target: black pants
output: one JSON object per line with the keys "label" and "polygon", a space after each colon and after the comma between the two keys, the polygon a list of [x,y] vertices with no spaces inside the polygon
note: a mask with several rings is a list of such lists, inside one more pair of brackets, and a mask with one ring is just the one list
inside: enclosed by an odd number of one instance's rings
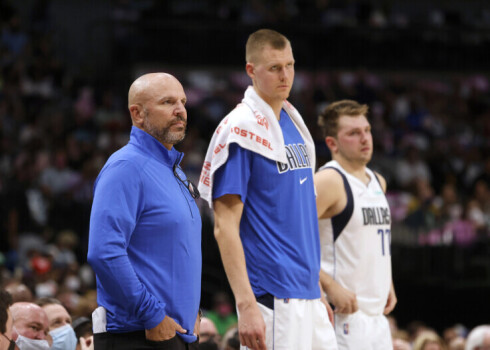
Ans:
{"label": "black pants", "polygon": [[121,333],[99,333],[94,335],[94,350],[144,350],[156,349],[167,350],[198,350],[198,342],[190,343],[186,343],[178,336],[165,341],[151,341],[146,339],[144,331],[135,331],[137,332]]}

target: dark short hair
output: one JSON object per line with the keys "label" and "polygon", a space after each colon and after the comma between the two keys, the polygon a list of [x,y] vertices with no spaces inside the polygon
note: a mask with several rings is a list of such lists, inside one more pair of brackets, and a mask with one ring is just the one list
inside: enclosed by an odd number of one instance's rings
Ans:
{"label": "dark short hair", "polygon": [[6,325],[8,318],[8,310],[11,305],[12,305],[13,301],[11,294],[6,291],[2,289],[1,291],[0,289],[0,331],[3,335],[6,331]]}

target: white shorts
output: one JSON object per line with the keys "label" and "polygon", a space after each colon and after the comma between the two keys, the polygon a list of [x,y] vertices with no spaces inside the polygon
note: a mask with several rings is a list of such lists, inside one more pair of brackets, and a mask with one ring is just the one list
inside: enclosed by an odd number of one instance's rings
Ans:
{"label": "white shorts", "polygon": [[391,334],[388,321],[384,315],[370,316],[359,310],[355,313],[351,314],[335,314],[335,329],[337,340],[339,350],[393,350]]}
{"label": "white shorts", "polygon": [[[318,299],[311,300],[299,299],[283,299],[273,298],[274,309],[269,308],[260,303],[258,305],[264,318],[266,326],[266,345],[268,350],[338,350],[334,330],[328,318],[328,314],[325,305]],[[248,349],[241,345],[241,350]]]}

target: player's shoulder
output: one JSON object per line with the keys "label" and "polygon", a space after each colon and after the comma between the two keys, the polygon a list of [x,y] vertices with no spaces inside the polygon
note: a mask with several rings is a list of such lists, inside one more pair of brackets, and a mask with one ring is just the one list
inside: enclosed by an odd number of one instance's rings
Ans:
{"label": "player's shoulder", "polygon": [[315,182],[318,183],[329,185],[342,185],[343,187],[343,180],[341,175],[339,171],[333,167],[321,167],[315,174]]}
{"label": "player's shoulder", "polygon": [[376,176],[377,180],[380,184],[384,192],[386,192],[387,188],[387,183],[385,178],[379,173],[373,170],[374,175]]}

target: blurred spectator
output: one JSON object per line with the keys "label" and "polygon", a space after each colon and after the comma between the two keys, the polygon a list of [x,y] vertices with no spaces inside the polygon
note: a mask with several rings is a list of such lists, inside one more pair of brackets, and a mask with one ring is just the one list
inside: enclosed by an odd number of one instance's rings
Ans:
{"label": "blurred spectator", "polygon": [[49,323],[49,333],[53,339],[53,343],[50,350],[75,350],[77,343],[76,335],[71,325],[72,319],[68,312],[57,298],[41,298],[36,300],[36,304],[42,307],[42,308],[46,313]]}
{"label": "blurred spectator", "polygon": [[465,350],[490,350],[490,325],[480,325],[471,330],[471,331],[468,335],[465,347]]}
{"label": "blurred spectator", "polygon": [[415,339],[413,345],[413,350],[447,350],[447,347],[443,340],[436,332],[429,330],[425,330],[420,333]]}
{"label": "blurred spectator", "polygon": [[13,303],[20,302],[31,302],[34,300],[33,295],[30,289],[24,284],[18,281],[14,280],[7,283],[6,283],[5,287],[6,291],[8,291],[12,297],[13,301]]}
{"label": "blurred spectator", "polygon": [[448,350],[465,350],[465,346],[466,342],[465,338],[459,336],[455,338],[454,338],[449,342],[448,343]]}
{"label": "blurred spectator", "polygon": [[396,181],[398,185],[402,188],[407,188],[411,185],[417,180],[422,180],[428,183],[432,181],[430,170],[426,163],[422,159],[420,154],[420,150],[412,146],[406,150],[404,157],[398,160],[396,167]]}
{"label": "blurred spectator", "polygon": [[461,324],[457,324],[455,325],[444,329],[443,334],[443,338],[446,343],[450,345],[451,341],[457,338],[466,338],[468,332],[465,326]]}
{"label": "blurred spectator", "polygon": [[215,325],[212,320],[206,317],[202,317],[201,320],[200,326],[199,343],[208,342],[213,342],[218,343],[220,339],[220,337],[218,333]]}
{"label": "blurred spectator", "polygon": [[61,303],[58,299],[49,297],[44,297],[36,300],[35,303],[43,308],[48,318],[50,331],[57,328],[62,327],[66,325],[71,325],[72,321],[71,317],[68,312]]}
{"label": "blurred spectator", "polygon": [[6,290],[0,289],[0,335],[0,348],[3,349],[14,350],[11,346],[15,344],[12,338],[12,327],[13,321],[11,313],[9,309],[10,305],[12,305],[12,297]]}
{"label": "blurred spectator", "polygon": [[214,294],[213,299],[212,309],[206,312],[205,314],[215,325],[220,336],[223,336],[230,327],[237,324],[237,317],[232,303],[228,294],[224,292],[218,292]]}
{"label": "blurred spectator", "polygon": [[72,325],[78,340],[76,350],[82,350],[82,345],[84,342],[86,346],[91,346],[93,343],[93,338],[92,323],[91,318],[85,317],[81,317],[74,319]]}
{"label": "blurred spectator", "polygon": [[52,339],[48,334],[49,328],[49,324],[47,316],[44,310],[36,304],[24,302],[17,302],[12,305],[10,309],[12,313],[13,321],[13,331],[12,336],[20,350],[31,349],[47,350],[51,347]]}
{"label": "blurred spectator", "polygon": [[223,337],[221,344],[222,349],[225,350],[239,350],[240,348],[240,343],[238,330],[237,326],[231,328],[227,331]]}

